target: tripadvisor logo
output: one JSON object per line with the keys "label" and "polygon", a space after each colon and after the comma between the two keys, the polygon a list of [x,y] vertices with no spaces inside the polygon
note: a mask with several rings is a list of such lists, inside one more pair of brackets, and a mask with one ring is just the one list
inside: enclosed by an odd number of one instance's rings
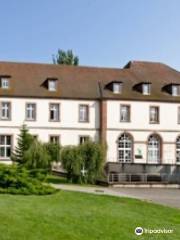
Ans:
{"label": "tripadvisor logo", "polygon": [[135,230],[135,234],[138,235],[142,235],[143,233],[143,228],[141,227],[136,227]]}
{"label": "tripadvisor logo", "polygon": [[138,235],[142,235],[143,233],[146,234],[170,234],[174,232],[174,230],[172,229],[158,228],[160,229],[150,229],[144,228],[144,229],[141,227],[136,227],[135,230],[135,234]]}

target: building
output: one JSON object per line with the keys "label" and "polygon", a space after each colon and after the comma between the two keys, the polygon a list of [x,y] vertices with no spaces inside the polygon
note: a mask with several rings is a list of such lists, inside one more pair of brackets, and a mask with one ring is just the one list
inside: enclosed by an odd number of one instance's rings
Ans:
{"label": "building", "polygon": [[[0,162],[9,162],[11,151],[16,144],[20,126],[24,123],[28,126],[30,133],[37,137],[43,141],[48,141],[59,142],[63,145],[75,145],[83,142],[90,138],[96,141],[106,142],[108,147],[107,154],[107,171],[111,182],[120,181],[123,177],[122,173],[126,174],[125,178],[127,179],[127,174],[143,174],[143,178],[148,173],[164,175],[166,180],[173,175],[173,179],[179,179],[180,153],[180,73],[165,64],[158,63],[131,61],[122,69],[118,69],[87,67],[81,67],[45,64],[17,63],[0,62],[0,69]],[[135,180],[139,179],[136,175]]]}

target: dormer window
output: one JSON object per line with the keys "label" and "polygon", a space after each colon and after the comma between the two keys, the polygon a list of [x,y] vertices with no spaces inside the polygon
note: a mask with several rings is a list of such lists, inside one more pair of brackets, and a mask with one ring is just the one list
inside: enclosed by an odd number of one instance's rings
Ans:
{"label": "dormer window", "polygon": [[114,82],[113,85],[113,93],[118,94],[122,92],[122,83],[118,83]]}
{"label": "dormer window", "polygon": [[6,89],[10,88],[9,87],[9,79],[7,78],[1,78],[1,88]]}
{"label": "dormer window", "polygon": [[178,85],[172,85],[172,96],[179,96],[180,94],[180,86]]}
{"label": "dormer window", "polygon": [[57,81],[55,80],[48,80],[48,90],[51,91],[56,91],[57,89]]}
{"label": "dormer window", "polygon": [[151,91],[151,84],[149,83],[143,83],[142,87],[142,91],[143,95],[150,95]]}

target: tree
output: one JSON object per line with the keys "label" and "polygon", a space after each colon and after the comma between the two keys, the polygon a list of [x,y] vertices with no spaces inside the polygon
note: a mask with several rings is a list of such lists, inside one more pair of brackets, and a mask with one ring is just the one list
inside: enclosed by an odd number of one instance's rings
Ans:
{"label": "tree", "polygon": [[29,133],[29,132],[26,125],[24,124],[23,124],[20,130],[20,134],[18,136],[17,146],[16,146],[15,150],[12,154],[12,161],[16,162],[22,165],[24,164],[25,160],[24,158],[25,154],[25,153],[29,148],[34,140],[33,136],[30,134]]}
{"label": "tree", "polygon": [[72,50],[68,50],[66,51],[59,49],[57,55],[54,56],[53,54],[53,63],[56,64],[72,65],[76,66],[79,65],[79,60],[78,56],[76,56],[74,55]]}
{"label": "tree", "polygon": [[47,151],[51,158],[51,162],[56,162],[56,163],[60,161],[60,151],[61,147],[60,144],[56,143],[53,143],[49,142],[44,144]]}
{"label": "tree", "polygon": [[67,177],[68,181],[73,182],[80,182],[81,180],[81,174],[82,158],[80,154],[79,147],[77,146],[66,146],[62,148],[61,153],[61,162],[63,167],[67,172]]}
{"label": "tree", "polygon": [[48,151],[47,150],[46,145],[37,140],[34,140],[30,146],[28,150],[27,149],[24,155],[24,166],[29,169],[42,169],[49,170],[51,169],[51,165],[52,159]]}
{"label": "tree", "polygon": [[103,165],[105,153],[106,150],[104,146],[98,143],[92,142],[93,141],[88,141],[81,145],[77,146],[67,146],[62,148],[61,153],[61,162],[63,167],[67,172],[67,179],[72,182],[82,182],[95,183],[98,178],[101,177],[103,170]]}
{"label": "tree", "polygon": [[93,185],[100,176],[101,178],[103,166],[104,161],[105,151],[106,151],[104,145],[99,144],[101,143],[96,143],[92,141],[88,141],[79,146],[80,150],[80,153],[83,160],[83,164],[82,167],[86,170],[86,174],[84,180],[90,183],[93,183]]}

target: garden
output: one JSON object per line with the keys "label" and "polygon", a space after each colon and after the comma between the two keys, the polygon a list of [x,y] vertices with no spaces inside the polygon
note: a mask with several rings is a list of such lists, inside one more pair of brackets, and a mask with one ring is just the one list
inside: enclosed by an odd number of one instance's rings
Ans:
{"label": "garden", "polygon": [[94,184],[97,178],[103,177],[103,164],[105,153],[105,148],[99,143],[88,141],[83,144],[76,146],[67,146],[63,147],[56,143],[44,143],[35,138],[30,134],[26,125],[23,125],[20,130],[16,147],[13,151],[11,157],[13,163],[9,165],[0,164],[0,193],[18,194],[29,195],[33,194],[38,195],[43,195],[55,193],[57,191],[49,185],[47,179],[51,179],[52,171],[52,167],[54,163],[60,162],[62,167],[66,172],[66,182],[83,184],[81,183],[87,183]]}
{"label": "garden", "polygon": [[[60,178],[53,176],[51,172],[53,162],[60,162],[67,173],[67,178],[62,181],[68,183],[89,184],[94,184],[97,178],[103,177],[103,164],[106,148],[100,144],[89,141],[81,145],[75,146],[67,146],[63,147],[54,143],[42,143],[29,134],[28,130],[24,124],[20,132],[17,145],[12,154],[13,165],[0,165],[0,206],[0,226],[1,240],[20,240],[24,239],[31,240],[67,240],[93,240],[97,239],[112,240],[129,240],[141,238],[142,239],[179,239],[180,233],[180,211],[175,209],[134,199],[116,197],[58,190],[54,189],[49,183],[59,183]],[[155,235],[145,234],[141,236],[136,236],[134,230],[139,226],[146,228],[164,228],[173,229],[173,233],[168,235]]]}

